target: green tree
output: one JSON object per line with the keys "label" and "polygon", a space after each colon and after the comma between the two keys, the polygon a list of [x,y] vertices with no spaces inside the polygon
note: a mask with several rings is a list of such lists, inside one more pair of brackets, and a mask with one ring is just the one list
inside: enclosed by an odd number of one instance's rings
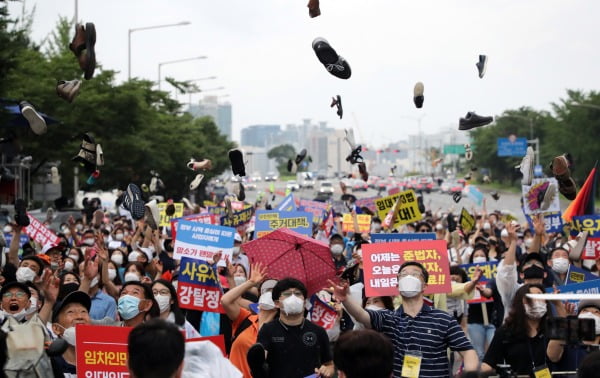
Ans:
{"label": "green tree", "polygon": [[289,144],[285,144],[274,147],[268,151],[267,156],[270,159],[275,159],[277,166],[278,171],[280,175],[284,175],[288,174],[287,169],[288,160],[296,157],[296,153],[295,148]]}

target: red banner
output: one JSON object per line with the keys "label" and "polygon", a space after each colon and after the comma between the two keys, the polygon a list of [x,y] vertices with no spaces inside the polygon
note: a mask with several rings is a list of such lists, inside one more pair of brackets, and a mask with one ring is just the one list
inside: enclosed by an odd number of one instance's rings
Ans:
{"label": "red banner", "polygon": [[76,334],[77,378],[102,377],[109,377],[122,378],[129,377],[129,373],[127,365],[127,339],[132,327],[97,326],[80,324],[76,326]]}
{"label": "red banner", "polygon": [[213,268],[205,261],[184,257],[181,261],[180,272],[177,291],[179,302],[181,308],[203,311],[224,313],[224,308],[219,304],[222,294],[218,277]]}
{"label": "red banner", "polygon": [[44,224],[40,222],[34,217],[29,214],[27,214],[29,218],[30,222],[29,226],[25,228],[25,232],[28,234],[31,239],[43,246],[49,243],[55,246],[59,244],[59,239],[52,230],[48,229]]}
{"label": "red banner", "polygon": [[584,260],[588,259],[589,260],[595,260],[599,255],[600,257],[600,238],[593,238],[589,237],[587,240],[583,253],[581,258]]}
{"label": "red banner", "polygon": [[310,311],[310,318],[311,322],[320,326],[327,330],[331,329],[334,326],[337,319],[337,311],[322,301],[317,297],[315,297],[312,307]]}
{"label": "red banner", "polygon": [[397,276],[400,266],[406,261],[415,261],[421,263],[429,273],[429,279],[425,294],[442,293],[450,293],[451,287],[446,241],[442,240],[403,242],[385,243],[363,244],[362,248],[363,254],[363,260],[365,291],[366,297],[381,296],[398,296],[398,280]]}

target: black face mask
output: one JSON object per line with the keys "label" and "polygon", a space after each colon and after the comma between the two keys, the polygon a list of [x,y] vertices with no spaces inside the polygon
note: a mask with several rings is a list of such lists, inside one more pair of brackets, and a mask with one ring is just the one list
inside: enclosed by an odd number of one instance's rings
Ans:
{"label": "black face mask", "polygon": [[524,279],[543,279],[545,270],[542,268],[536,265],[531,265],[523,271],[524,275]]}

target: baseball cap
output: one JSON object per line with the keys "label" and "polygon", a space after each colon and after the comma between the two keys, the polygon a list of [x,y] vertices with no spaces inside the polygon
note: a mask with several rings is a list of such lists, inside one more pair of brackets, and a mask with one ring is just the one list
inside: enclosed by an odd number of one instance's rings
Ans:
{"label": "baseball cap", "polygon": [[79,291],[74,291],[66,295],[62,301],[57,303],[54,307],[53,311],[52,320],[54,322],[56,321],[61,311],[69,304],[74,303],[78,303],[82,305],[89,311],[91,307],[91,299],[87,293],[77,290]]}
{"label": "baseball cap", "polygon": [[23,283],[21,283],[17,281],[12,281],[3,285],[0,291],[0,297],[1,297],[12,288],[18,288],[22,290],[27,294],[28,298],[32,297],[31,296],[31,293],[28,286]]}

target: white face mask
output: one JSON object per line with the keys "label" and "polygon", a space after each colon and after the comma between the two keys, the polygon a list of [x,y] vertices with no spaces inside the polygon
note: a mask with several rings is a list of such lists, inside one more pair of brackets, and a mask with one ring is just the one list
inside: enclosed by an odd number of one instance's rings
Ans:
{"label": "white face mask", "polygon": [[119,254],[113,254],[111,257],[111,261],[115,263],[117,265],[122,265],[123,261],[123,255]]}
{"label": "white face mask", "polygon": [[66,328],[59,325],[60,327],[64,329],[63,333],[60,337],[66,341],[69,345],[74,346],[76,345],[76,331],[75,327],[70,327]]}
{"label": "white face mask", "polygon": [[376,305],[371,304],[369,305],[368,305],[364,308],[367,310],[377,311],[384,310],[384,308],[382,308]]}
{"label": "white face mask", "polygon": [[304,307],[304,301],[300,298],[294,295],[289,296],[291,297],[286,298],[281,302],[283,306],[283,310],[287,316],[292,315],[302,314]]}
{"label": "white face mask", "polygon": [[79,258],[80,257],[76,254],[70,254],[72,255],[67,256],[73,260],[73,261],[78,262]]}
{"label": "white face mask", "polygon": [[530,318],[535,319],[539,319],[543,317],[546,313],[547,311],[547,307],[545,302],[532,302],[534,303],[530,305],[526,303],[524,305],[526,313]]}
{"label": "white face mask", "polygon": [[583,312],[579,314],[578,318],[581,319],[594,319],[595,323],[595,333],[596,335],[600,335],[600,316],[597,315],[590,312]]}
{"label": "white face mask", "polygon": [[76,226],[76,230],[78,231],[82,231],[83,229],[83,225],[81,224],[77,224]]}
{"label": "white face mask", "polygon": [[237,286],[241,285],[247,281],[247,278],[243,276],[234,276],[234,281],[236,285]]}
{"label": "white face mask", "polygon": [[333,244],[332,246],[331,244],[330,250],[333,255],[338,256],[342,254],[344,248],[343,245],[339,244]]}
{"label": "white face mask", "polygon": [[97,286],[99,282],[99,277],[97,276],[93,278],[90,284],[90,288],[93,288]]}
{"label": "white face mask", "polygon": [[491,226],[489,222],[485,222],[483,226],[483,229],[486,230],[490,230]]}
{"label": "white face mask", "polygon": [[116,234],[115,235],[115,240],[120,241],[122,241],[124,237],[123,233],[118,233]]}
{"label": "white face mask", "polygon": [[234,246],[232,252],[234,256],[238,256],[240,253],[240,246]]}
{"label": "white face mask", "polygon": [[356,249],[356,253],[358,257],[362,259],[362,249],[358,249],[357,251]]}
{"label": "white face mask", "polygon": [[569,260],[565,258],[559,257],[560,258],[556,258],[552,259],[552,270],[556,272],[556,273],[563,274],[567,272],[569,265]]}
{"label": "white face mask", "polygon": [[275,308],[275,305],[272,298],[272,291],[271,293],[270,291],[263,294],[259,297],[258,305],[260,310],[271,310]]}
{"label": "white face mask", "polygon": [[533,241],[533,239],[529,238],[524,240],[524,244],[527,249],[530,249]]}
{"label": "white face mask", "polygon": [[108,269],[108,276],[110,281],[113,281],[116,277],[117,272],[116,271],[115,269]]}
{"label": "white face mask", "polygon": [[87,245],[88,246],[93,246],[95,242],[94,238],[87,238],[83,240],[83,244]]}
{"label": "white face mask", "polygon": [[406,275],[408,276],[402,277],[399,281],[399,291],[401,296],[409,298],[415,297],[417,295],[422,291],[422,283],[420,279],[416,277],[410,275]]}
{"label": "white face mask", "polygon": [[170,310],[170,303],[171,299],[170,295],[155,295],[154,297],[156,301],[158,304],[160,310],[160,314]]}
{"label": "white face mask", "polygon": [[74,266],[74,263],[71,261],[66,261],[64,265],[64,270],[69,272],[73,270]]}
{"label": "white face mask", "polygon": [[37,298],[32,296],[30,299],[31,304],[30,306],[26,311],[26,316],[32,315],[33,314],[37,312],[38,310],[37,306],[38,302]]}
{"label": "white face mask", "polygon": [[4,226],[3,231],[4,233],[8,233],[12,232],[12,227],[7,225],[8,226]]}
{"label": "white face mask", "polygon": [[381,224],[377,223],[373,223],[371,226],[371,233],[378,233],[380,232],[382,228]]}
{"label": "white face mask", "polygon": [[33,282],[36,278],[36,274],[33,270],[28,267],[19,267],[16,272],[16,278],[18,282],[23,283],[29,281]]}
{"label": "white face mask", "polygon": [[505,238],[509,236],[509,234],[507,230],[506,229],[502,229],[501,233],[501,237]]}
{"label": "white face mask", "polygon": [[124,278],[125,282],[134,281],[135,281],[139,282],[140,280],[139,275],[133,272],[127,272],[126,274],[125,272]]}
{"label": "white face mask", "polygon": [[128,261],[133,262],[137,262],[139,257],[140,253],[135,251],[132,251],[128,256]]}
{"label": "white face mask", "polygon": [[22,321],[28,314],[28,309],[23,309],[17,313],[13,314],[7,312],[3,310],[2,309],[3,318],[5,318],[9,316],[12,317],[18,321]]}
{"label": "white face mask", "polygon": [[485,256],[477,256],[473,258],[473,263],[483,263],[487,262],[487,260]]}

